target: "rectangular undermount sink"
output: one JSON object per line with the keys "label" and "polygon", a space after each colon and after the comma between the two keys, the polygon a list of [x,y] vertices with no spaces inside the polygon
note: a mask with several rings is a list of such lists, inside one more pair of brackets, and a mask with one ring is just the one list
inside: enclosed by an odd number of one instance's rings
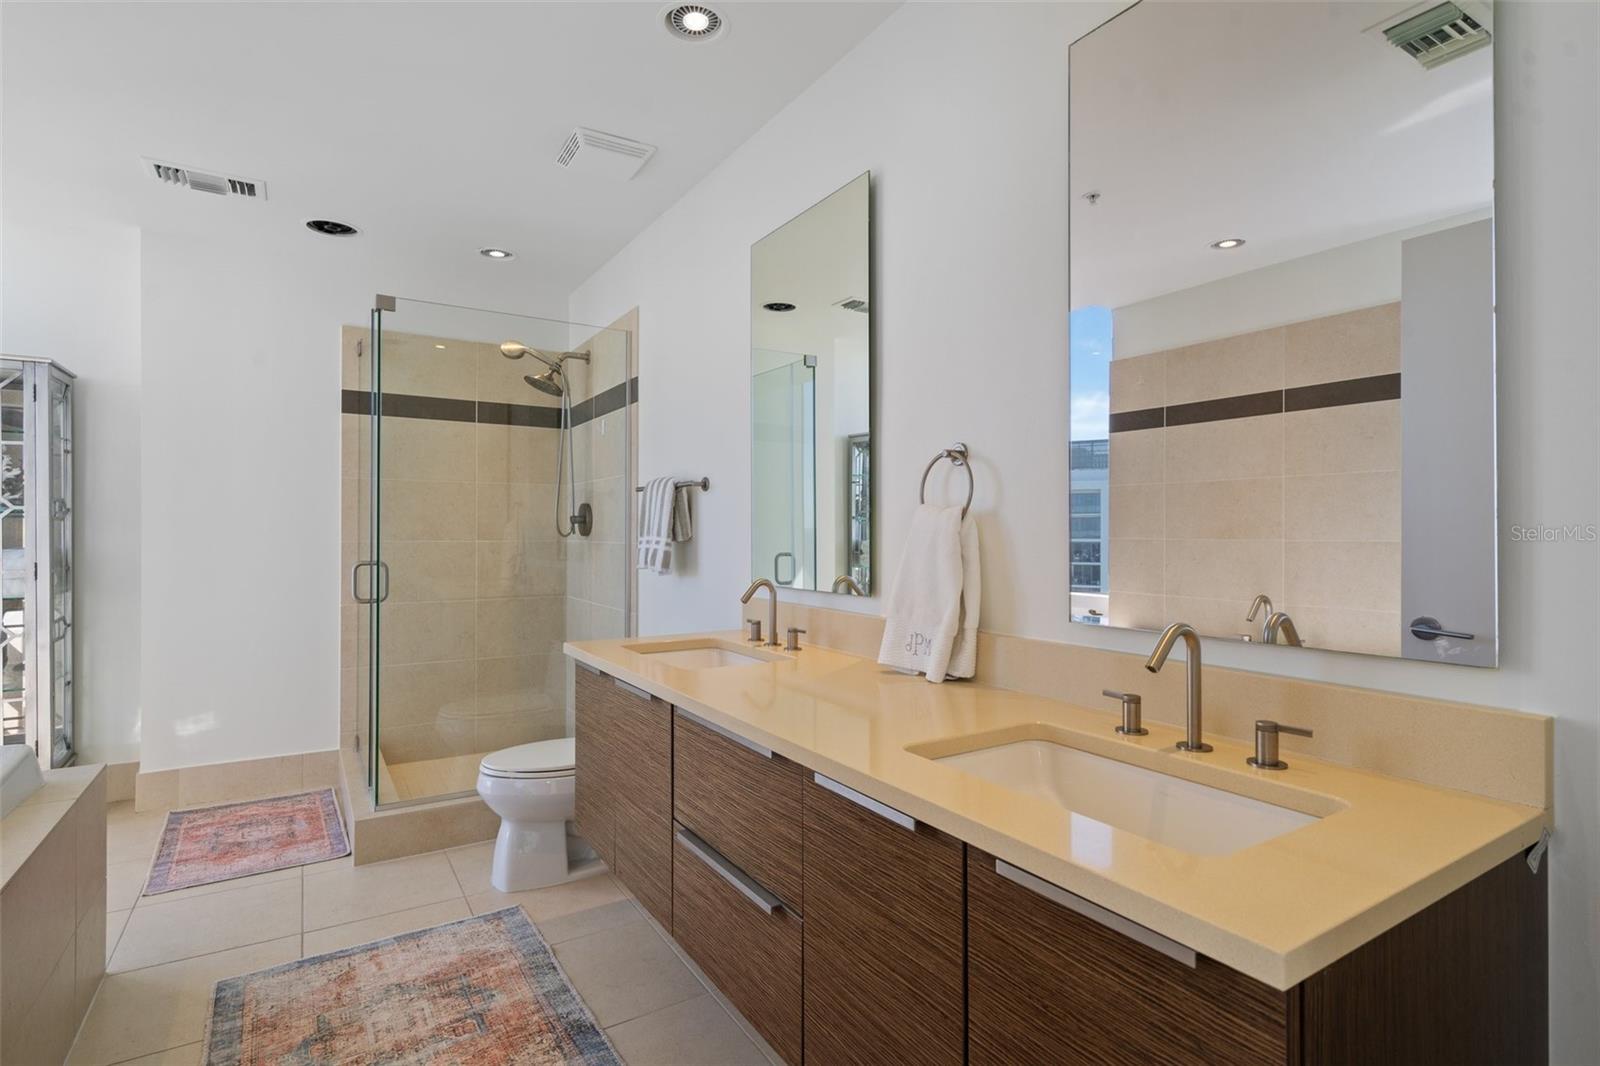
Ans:
{"label": "rectangular undermount sink", "polygon": [[1227,855],[1318,821],[1318,817],[1046,740],[1031,739],[1000,744],[936,758],[938,762],[1018,792],[1044,799],[1079,815],[1193,855]]}
{"label": "rectangular undermount sink", "polygon": [[714,638],[695,638],[691,639],[636,643],[624,645],[624,649],[648,657],[654,661],[686,669],[702,669],[752,665],[769,662],[783,661],[786,657]]}

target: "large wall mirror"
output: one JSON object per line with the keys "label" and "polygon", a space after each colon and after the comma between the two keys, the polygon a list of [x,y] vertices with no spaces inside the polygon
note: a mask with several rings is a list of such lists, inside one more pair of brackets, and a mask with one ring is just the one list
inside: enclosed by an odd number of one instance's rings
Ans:
{"label": "large wall mirror", "polygon": [[787,587],[868,594],[872,586],[872,567],[869,237],[869,175],[865,173],[753,245],[751,270],[752,374],[752,575]]}
{"label": "large wall mirror", "polygon": [[1471,0],[1434,4],[1344,2],[1242,3],[1143,0],[1070,47],[1071,310],[1070,573],[1073,621],[1149,630],[1183,619],[1208,636],[1491,667],[1497,658],[1495,484],[1492,9]]}

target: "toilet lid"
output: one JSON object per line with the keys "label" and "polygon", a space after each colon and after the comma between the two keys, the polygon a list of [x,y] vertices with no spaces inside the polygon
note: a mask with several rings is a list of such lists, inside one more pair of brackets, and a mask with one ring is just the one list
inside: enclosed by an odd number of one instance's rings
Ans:
{"label": "toilet lid", "polygon": [[502,776],[518,776],[559,773],[572,770],[575,764],[575,738],[568,737],[525,744],[490,753],[481,760],[480,769],[487,773]]}

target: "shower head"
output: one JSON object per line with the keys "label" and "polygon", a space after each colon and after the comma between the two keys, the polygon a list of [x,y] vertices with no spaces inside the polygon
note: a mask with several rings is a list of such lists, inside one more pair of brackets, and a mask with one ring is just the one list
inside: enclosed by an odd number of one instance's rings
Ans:
{"label": "shower head", "polygon": [[560,398],[563,394],[563,387],[557,379],[558,375],[556,371],[551,370],[538,375],[525,375],[523,381],[541,392]]}
{"label": "shower head", "polygon": [[509,340],[501,343],[500,348],[501,354],[508,359],[518,359],[526,355],[531,355],[548,366],[553,370],[558,370],[560,366],[560,360],[541,351],[514,340]]}

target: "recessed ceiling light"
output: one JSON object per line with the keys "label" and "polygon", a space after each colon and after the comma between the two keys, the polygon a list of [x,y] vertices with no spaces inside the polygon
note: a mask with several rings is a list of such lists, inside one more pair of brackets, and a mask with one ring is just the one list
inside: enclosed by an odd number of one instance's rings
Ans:
{"label": "recessed ceiling light", "polygon": [[690,3],[672,6],[663,11],[662,24],[670,34],[682,40],[703,41],[719,36],[727,24],[718,12],[704,5]]}
{"label": "recessed ceiling light", "polygon": [[1210,247],[1220,250],[1229,250],[1241,247],[1246,243],[1245,239],[1236,237],[1223,239],[1212,243]]}
{"label": "recessed ceiling light", "polygon": [[334,236],[344,236],[353,235],[358,232],[356,228],[346,223],[325,219],[312,219],[305,223],[307,228],[320,234]]}
{"label": "recessed ceiling light", "polygon": [[508,250],[499,248],[487,247],[479,250],[479,254],[485,257],[496,260],[508,260],[514,258],[514,253]]}
{"label": "recessed ceiling light", "polygon": [[765,310],[776,312],[789,312],[795,310],[796,305],[787,302],[777,301],[765,303],[763,306]]}

